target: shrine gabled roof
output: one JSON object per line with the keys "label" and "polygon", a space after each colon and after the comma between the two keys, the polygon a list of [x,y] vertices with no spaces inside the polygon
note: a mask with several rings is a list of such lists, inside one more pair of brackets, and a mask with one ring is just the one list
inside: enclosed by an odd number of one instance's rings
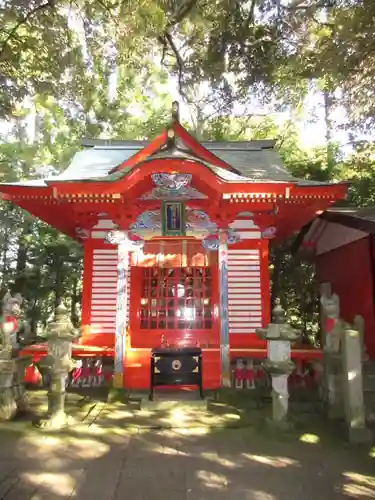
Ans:
{"label": "shrine gabled roof", "polygon": [[324,226],[321,224],[331,223],[338,224],[365,233],[375,235],[375,206],[362,208],[347,206],[342,207],[330,207],[303,226],[294,242],[292,246],[293,254],[303,247],[313,247],[316,243],[315,239],[321,237],[321,231],[317,229]]}
{"label": "shrine gabled roof", "polygon": [[[281,157],[274,149],[274,141],[266,140],[252,141],[225,141],[202,142],[201,145],[231,168],[230,170],[202,160],[185,149],[177,149],[182,157],[201,162],[221,179],[228,183],[265,182],[291,182],[301,186],[326,185],[323,183],[295,178],[283,165]],[[119,166],[134,156],[150,143],[146,141],[120,141],[84,140],[83,145],[85,149],[76,153],[67,169],[59,175],[39,180],[26,181],[16,184],[20,186],[40,187],[47,186],[49,182],[100,181],[112,181],[124,176],[132,167],[126,167],[126,162],[122,170],[117,170]],[[171,155],[175,158],[176,154],[161,150],[149,156],[144,162],[163,157],[167,159]]]}

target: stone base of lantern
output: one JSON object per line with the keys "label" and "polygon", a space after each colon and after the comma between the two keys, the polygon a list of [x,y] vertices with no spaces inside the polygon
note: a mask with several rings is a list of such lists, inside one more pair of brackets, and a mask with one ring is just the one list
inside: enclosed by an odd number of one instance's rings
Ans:
{"label": "stone base of lantern", "polygon": [[49,418],[43,419],[38,423],[38,427],[43,430],[60,430],[76,424],[74,418],[68,415],[64,412],[60,412],[50,416]]}
{"label": "stone base of lantern", "polygon": [[40,421],[38,425],[39,428],[47,430],[57,430],[65,428],[76,423],[74,419],[65,413],[66,385],[67,372],[58,370],[55,372],[50,373],[51,381],[48,393],[48,417]]}
{"label": "stone base of lantern", "polygon": [[2,389],[0,392],[0,421],[8,421],[13,419],[16,415],[18,410],[16,400],[15,402],[14,394],[12,389]]}

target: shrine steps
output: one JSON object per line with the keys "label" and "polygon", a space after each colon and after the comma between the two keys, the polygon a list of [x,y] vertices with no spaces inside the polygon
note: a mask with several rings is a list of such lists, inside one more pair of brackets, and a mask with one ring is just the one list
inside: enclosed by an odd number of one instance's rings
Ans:
{"label": "shrine steps", "polygon": [[207,408],[207,398],[203,399],[200,398],[199,391],[179,389],[169,390],[159,389],[155,389],[154,394],[153,401],[149,401],[149,391],[131,391],[128,396],[130,402],[138,402],[141,409],[154,410],[171,410],[182,406],[192,408]]}

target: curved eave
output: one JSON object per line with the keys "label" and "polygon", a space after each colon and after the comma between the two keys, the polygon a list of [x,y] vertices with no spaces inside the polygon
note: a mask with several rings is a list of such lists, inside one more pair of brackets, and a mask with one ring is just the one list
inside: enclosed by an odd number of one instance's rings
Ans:
{"label": "curved eave", "polygon": [[[75,231],[76,223],[73,217],[66,210],[65,206],[63,210],[63,214],[58,201],[54,200],[52,196],[38,194],[36,193],[30,194],[30,188],[25,187],[9,186],[9,192],[2,196],[2,198],[12,203],[66,235],[76,240],[76,235]],[[0,189],[4,189],[2,185]]]}
{"label": "curved eave", "polygon": [[19,184],[14,183],[10,184],[0,184],[0,199],[11,201],[15,196],[24,196],[30,199],[47,199],[52,197],[53,193],[53,189],[47,184],[43,186],[28,185],[20,183]]}
{"label": "curved eave", "polygon": [[46,181],[46,186],[30,186],[18,184],[0,185],[0,190],[3,194],[3,198],[11,200],[16,197],[31,199],[47,200],[53,198],[57,198],[61,195],[72,195],[76,194],[87,195],[95,194],[104,197],[122,194],[126,196],[137,196],[138,191],[152,187],[151,176],[154,172],[171,173],[182,172],[192,174],[196,186],[201,188],[205,194],[220,196],[230,201],[234,199],[254,195],[260,198],[264,195],[269,194],[302,203],[312,198],[318,198],[336,200],[345,198],[348,187],[348,183],[326,184],[305,184],[301,179],[300,183],[292,181],[277,181],[267,180],[255,181],[233,174],[232,180],[225,179],[212,170],[218,168],[206,162],[198,160],[188,155],[157,158],[149,158],[127,171],[123,170],[101,178],[74,180],[54,180]]}
{"label": "curved eave", "polygon": [[94,193],[104,196],[122,193],[127,196],[135,194],[137,185],[141,188],[147,189],[151,187],[151,174],[156,172],[167,173],[175,173],[182,172],[192,174],[195,187],[201,186],[204,193],[222,195],[226,193],[249,192],[271,192],[277,194],[284,194],[287,189],[292,190],[295,184],[293,182],[267,181],[255,182],[242,178],[238,181],[229,182],[221,178],[205,163],[190,159],[172,158],[165,158],[161,159],[149,159],[127,171],[120,171],[101,179],[91,179],[68,181],[49,181],[48,185],[56,190],[57,195],[79,193],[84,195]]}

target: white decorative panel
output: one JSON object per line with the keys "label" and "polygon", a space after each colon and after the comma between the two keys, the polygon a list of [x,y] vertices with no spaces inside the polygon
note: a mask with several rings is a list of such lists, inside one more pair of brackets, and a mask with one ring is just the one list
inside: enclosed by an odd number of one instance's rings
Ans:
{"label": "white decorative panel", "polygon": [[[261,265],[260,258],[260,251],[257,249],[231,249],[229,246],[228,255],[228,299],[229,321],[229,333],[240,333],[244,334],[255,333],[255,329],[262,326],[261,276],[260,269]],[[235,221],[243,223],[252,221]],[[241,223],[241,228],[244,227]]]}
{"label": "white decorative panel", "polygon": [[[92,293],[91,298],[91,308],[90,315],[91,333],[102,333],[115,334],[116,322],[117,289],[118,277],[118,253],[117,248],[109,248],[107,249],[94,249],[93,254]],[[100,226],[104,227],[106,223],[109,227],[108,221],[101,221]],[[129,273],[129,287],[131,278]]]}

